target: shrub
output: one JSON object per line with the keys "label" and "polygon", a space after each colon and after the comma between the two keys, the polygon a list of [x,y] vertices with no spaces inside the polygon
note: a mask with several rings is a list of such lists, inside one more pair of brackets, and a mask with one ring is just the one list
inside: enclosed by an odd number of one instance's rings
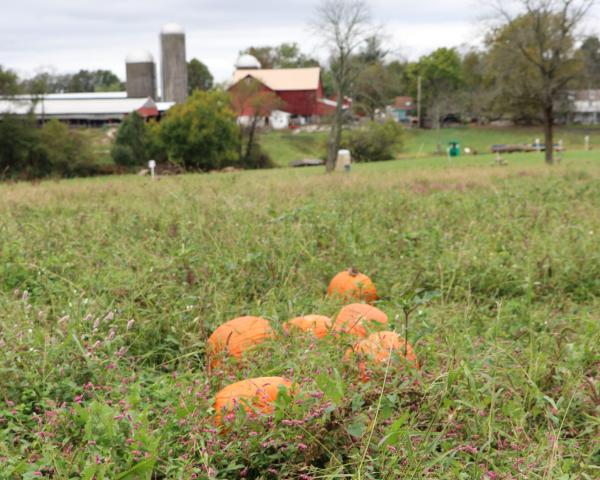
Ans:
{"label": "shrub", "polygon": [[41,147],[34,115],[20,116],[5,113],[0,119],[0,178],[36,178],[50,174],[50,166],[45,152]]}
{"label": "shrub", "polygon": [[174,106],[168,113],[161,124],[160,133],[160,138],[165,147],[169,161],[180,164],[187,169],[211,170],[220,168],[238,163],[239,141],[239,129],[236,121],[236,117],[229,105],[229,99],[226,93],[214,91],[207,92],[196,91],[189,98],[186,103]]}
{"label": "shrub", "polygon": [[126,166],[138,166],[143,165],[148,161],[149,132],[144,120],[137,112],[133,112],[124,119],[119,128],[111,154],[114,162],[119,165]]}
{"label": "shrub", "polygon": [[342,143],[343,148],[350,149],[354,162],[363,162],[387,160],[393,159],[396,151],[402,148],[404,141],[404,131],[402,126],[391,120],[384,123],[370,122],[358,128],[344,132]]}
{"label": "shrub", "polygon": [[151,120],[146,124],[147,138],[147,153],[149,159],[153,159],[159,163],[165,163],[168,159],[166,149],[160,134],[161,124],[155,120]]}
{"label": "shrub", "polygon": [[250,150],[242,161],[243,162],[239,165],[244,168],[255,169],[262,169],[273,168],[275,165],[270,155],[261,147],[259,143],[254,142]]}
{"label": "shrub", "polygon": [[51,173],[61,176],[73,176],[78,174],[83,171],[87,171],[93,163],[93,154],[89,145],[79,132],[69,129],[69,127],[57,120],[51,120],[42,127],[39,131],[40,146],[43,150],[48,162]]}

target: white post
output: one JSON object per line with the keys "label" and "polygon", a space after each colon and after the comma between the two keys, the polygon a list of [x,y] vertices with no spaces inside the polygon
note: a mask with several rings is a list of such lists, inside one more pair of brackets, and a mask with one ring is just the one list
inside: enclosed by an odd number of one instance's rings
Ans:
{"label": "white post", "polygon": [[350,172],[351,168],[351,152],[348,150],[339,150],[336,163],[336,171]]}
{"label": "white post", "polygon": [[151,177],[154,181],[155,177],[155,173],[156,163],[154,160],[150,160],[148,163],[151,173]]}
{"label": "white post", "polygon": [[590,136],[588,135],[586,135],[584,139],[585,150],[588,151],[590,150]]}

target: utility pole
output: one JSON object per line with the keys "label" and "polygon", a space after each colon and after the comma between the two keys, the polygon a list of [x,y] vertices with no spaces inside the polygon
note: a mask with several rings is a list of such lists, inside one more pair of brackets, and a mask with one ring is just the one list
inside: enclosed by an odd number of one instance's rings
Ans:
{"label": "utility pole", "polygon": [[417,99],[417,108],[418,124],[418,128],[420,129],[422,125],[421,120],[421,112],[422,90],[422,78],[419,74],[418,78]]}

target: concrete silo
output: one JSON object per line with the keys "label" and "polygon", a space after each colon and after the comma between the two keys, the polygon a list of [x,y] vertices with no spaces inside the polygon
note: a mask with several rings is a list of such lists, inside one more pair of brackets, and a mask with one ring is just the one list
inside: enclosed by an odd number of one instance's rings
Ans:
{"label": "concrete silo", "polygon": [[186,53],[185,31],[180,25],[173,23],[168,23],[162,27],[161,34],[161,59],[162,81],[162,100],[182,103],[186,101],[188,94],[188,83]]}
{"label": "concrete silo", "polygon": [[126,82],[127,96],[130,98],[140,98],[151,97],[156,100],[156,66],[153,57],[148,51],[143,50],[139,50],[130,53],[126,58]]}

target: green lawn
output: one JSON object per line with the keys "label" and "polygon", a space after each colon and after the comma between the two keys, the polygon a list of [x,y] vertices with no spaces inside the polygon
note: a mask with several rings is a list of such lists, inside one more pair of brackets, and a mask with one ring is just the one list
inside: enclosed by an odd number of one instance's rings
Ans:
{"label": "green lawn", "polygon": [[[406,136],[403,149],[398,152],[398,158],[418,158],[431,156],[437,151],[437,143],[441,143],[444,153],[449,141],[459,141],[462,148],[468,147],[480,154],[488,154],[492,145],[497,144],[532,144],[537,139],[543,140],[543,132],[541,127],[500,128],[494,127],[443,128],[438,139],[436,130],[422,130],[412,129],[406,130]],[[285,131],[283,132],[270,132],[262,135],[260,140],[263,147],[271,156],[278,166],[287,167],[290,162],[304,158],[323,158],[326,148],[327,132],[311,133],[297,133]],[[562,140],[566,150],[584,150],[584,137],[589,134],[591,149],[600,149],[600,129],[596,128],[572,127],[561,127],[556,129],[556,142]]]}
{"label": "green lawn", "polygon": [[[351,174],[323,175],[323,168],[275,170],[150,178],[132,176],[0,185],[0,479],[367,479],[518,479],[593,480],[600,475],[599,371],[600,317],[600,157],[594,152],[567,151],[560,166],[546,167],[538,154],[507,156],[509,166],[495,168],[491,154],[453,159],[432,156],[353,166]],[[413,344],[421,368],[411,368],[395,353],[388,366],[368,362],[369,381],[361,381],[357,361],[345,353],[358,339],[334,334],[321,341],[283,331],[284,322],[297,315],[317,313],[335,317],[343,303],[324,295],[330,278],[352,265],[374,279],[380,296],[377,306],[389,316],[389,326]],[[279,395],[273,414],[250,419],[240,412],[222,428],[215,427],[213,402],[217,391],[239,379],[281,375],[295,382],[293,393]],[[231,360],[211,370],[207,367],[206,340],[218,325],[240,315],[259,315],[269,320],[277,336],[256,348],[241,363]]]}

